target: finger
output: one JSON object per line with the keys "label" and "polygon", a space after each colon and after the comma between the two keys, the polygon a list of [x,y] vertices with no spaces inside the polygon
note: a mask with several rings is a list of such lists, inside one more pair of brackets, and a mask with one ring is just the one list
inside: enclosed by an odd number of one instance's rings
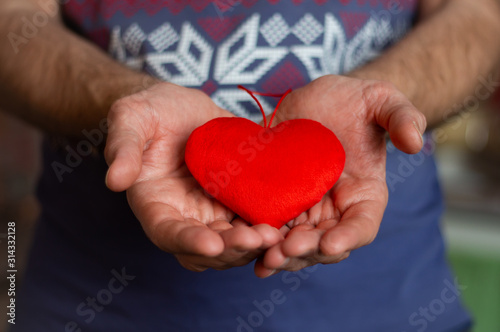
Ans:
{"label": "finger", "polygon": [[304,257],[298,257],[292,258],[284,265],[280,267],[280,271],[297,271],[305,268],[311,266],[318,264],[335,264],[349,257],[350,252],[346,252],[339,256],[326,256],[318,254],[312,256]]}
{"label": "finger", "polygon": [[[216,257],[210,257],[210,259],[196,255],[182,255],[178,257],[182,262],[183,266],[194,271],[203,270],[209,267],[218,270],[227,269],[233,267],[245,265],[249,263],[262,254],[267,244],[262,243],[265,237],[267,242],[275,240],[276,235],[271,235],[278,233],[278,238],[280,238],[279,231],[268,225],[257,226],[250,227],[245,221],[236,219],[232,225],[226,222],[224,222],[232,227],[223,231],[220,234],[225,244],[225,248],[223,252]],[[262,236],[261,233],[263,231],[269,234]],[[267,230],[268,226],[270,229],[269,233]],[[258,240],[254,237],[257,236]]]}
{"label": "finger", "polygon": [[267,268],[264,264],[263,262],[263,258],[261,257],[256,260],[254,267],[254,273],[257,277],[262,278],[266,278],[271,276],[279,272],[279,270],[271,268]]}
{"label": "finger", "polygon": [[[291,257],[302,255],[306,255],[312,252],[317,252],[318,248],[318,244],[321,237],[318,233],[322,231],[314,231],[314,225],[308,224],[302,224],[294,227],[288,232],[284,240],[269,248],[265,254],[261,264],[257,264],[256,269],[261,265],[260,269],[265,268],[261,272],[259,269],[259,275],[264,275],[266,270],[278,269],[287,264]],[[297,245],[297,249],[293,247]]]}
{"label": "finger", "polygon": [[308,224],[304,224],[293,227],[283,242],[281,246],[283,255],[287,257],[297,257],[313,255],[315,253],[319,251],[319,242],[324,231],[317,229],[315,229],[314,225]]}
{"label": "finger", "polygon": [[223,270],[234,267],[246,265],[255,259],[260,252],[249,252],[245,253],[236,251],[231,249],[227,249],[221,254],[215,257],[209,257],[197,255],[180,254],[176,256],[182,266],[189,270],[197,272],[206,270],[208,267],[216,270]]}
{"label": "finger", "polygon": [[218,229],[225,246],[224,251],[219,255],[215,257],[211,257],[189,254],[176,255],[180,263],[186,268],[193,271],[202,271],[208,268],[212,268],[218,270],[222,270],[234,267],[245,265],[249,263],[262,254],[262,239],[259,233],[244,222],[238,223],[237,221],[235,228],[227,221],[217,221],[208,225],[212,229]]}
{"label": "finger", "polygon": [[288,257],[283,254],[282,247],[282,243],[274,246],[265,252],[264,256],[258,259],[257,260],[254,267],[254,272],[257,277],[262,278],[266,278],[275,274],[282,270],[295,271],[299,270],[305,267],[313,265],[317,263],[315,260],[316,255],[309,257]]}
{"label": "finger", "polygon": [[419,152],[423,146],[423,135],[422,137],[423,130],[420,129],[417,123],[419,115],[413,107],[406,105],[397,106],[397,108],[388,115],[387,127],[386,129],[389,133],[392,142],[397,148],[406,153],[414,154]]}
{"label": "finger", "polygon": [[231,224],[233,227],[240,226],[245,226],[250,227],[251,225],[250,223],[246,221],[239,217],[236,217],[232,222],[231,220]]}
{"label": "finger", "polygon": [[216,268],[213,262],[213,258],[201,257],[204,259],[200,259],[200,256],[196,256],[184,254],[176,254],[175,256],[181,266],[188,270],[195,272],[202,272],[212,267]]}
{"label": "finger", "polygon": [[262,243],[262,238],[259,233],[252,228],[248,226],[241,226],[239,225],[219,233],[225,245],[225,249],[233,249],[239,251],[246,251],[255,250],[261,247]]}
{"label": "finger", "polygon": [[289,232],[290,231],[292,226],[291,227],[292,222],[290,222],[284,225],[279,229],[280,233],[283,237],[286,237]]}
{"label": "finger", "polygon": [[284,241],[279,244],[280,250],[274,247],[265,254],[264,258],[257,261],[254,270],[257,276],[264,278],[280,270],[295,271],[320,263],[325,264],[329,264],[336,263],[348,257],[349,253],[344,253],[340,256],[325,256],[320,253],[319,246],[322,236],[326,230],[333,227],[337,224],[337,220],[327,220],[318,224],[316,228],[312,225],[308,224],[302,224],[292,228]]}
{"label": "finger", "polygon": [[385,205],[382,201],[368,200],[357,203],[344,212],[342,218],[338,224],[325,232],[320,240],[319,245],[320,253],[325,256],[341,257],[346,253],[372,242],[376,237],[382,218]]}
{"label": "finger", "polygon": [[293,272],[298,271],[307,267],[315,265],[318,263],[314,258],[315,257],[306,257],[302,258],[296,257],[295,258],[291,258],[285,262],[287,263],[285,264],[284,264],[275,271],[289,271]]}
{"label": "finger", "polygon": [[266,269],[271,270],[279,269],[282,266],[286,265],[289,258],[283,253],[282,248],[282,243],[278,243],[277,245],[273,246],[267,250],[263,257],[262,264]]}
{"label": "finger", "polygon": [[210,257],[214,257],[220,254],[224,249],[224,243],[218,233],[211,230],[209,228],[195,220],[166,220],[156,226],[154,237],[157,241],[153,241],[162,249],[168,252],[175,253],[187,253]]}
{"label": "finger", "polygon": [[[260,249],[266,249],[276,244],[284,239],[284,235],[282,235],[280,231],[274,227],[266,224],[258,224],[253,226],[241,218],[237,218],[231,222],[232,226],[237,227],[241,226],[246,227],[250,227],[259,234],[262,240],[261,244]],[[287,229],[289,227],[284,227]]]}
{"label": "finger", "polygon": [[280,242],[284,240],[284,237],[279,230],[274,227],[271,226],[266,224],[259,224],[252,227],[260,236],[262,239],[262,243],[259,249],[267,249]]}
{"label": "finger", "polygon": [[219,233],[221,233],[221,232],[232,228],[233,226],[226,220],[218,220],[206,225],[211,229]]}
{"label": "finger", "polygon": [[[383,85],[382,91],[377,92],[382,95],[377,98],[370,98],[368,102],[373,104],[368,107],[375,110],[375,116],[377,123],[389,132],[391,140],[397,148],[406,153],[417,153],[423,148],[423,140],[422,136],[426,127],[426,117],[420,112],[408,101],[404,95],[390,86]],[[375,104],[383,100],[381,104]]]}
{"label": "finger", "polygon": [[175,254],[190,254],[210,257],[214,257],[221,254],[224,249],[224,242],[221,236],[217,232],[212,230],[197,220],[183,218],[177,210],[165,204],[157,202],[151,202],[140,207],[134,206],[133,209],[137,217],[140,221],[145,232],[154,244],[164,251]]}
{"label": "finger", "polygon": [[270,276],[274,275],[281,271],[297,271],[305,268],[311,266],[318,264],[333,264],[338,263],[345,259],[349,257],[350,252],[346,252],[339,256],[325,256],[320,254],[316,254],[312,256],[304,257],[295,257],[287,259],[284,262],[279,268],[269,268],[264,265],[264,259],[262,258],[258,259],[255,264],[254,268],[254,272],[258,277],[262,278],[266,278]]}
{"label": "finger", "polygon": [[322,230],[326,230],[325,231],[332,228],[338,224],[338,219],[330,219],[322,221],[316,226],[316,229]]}

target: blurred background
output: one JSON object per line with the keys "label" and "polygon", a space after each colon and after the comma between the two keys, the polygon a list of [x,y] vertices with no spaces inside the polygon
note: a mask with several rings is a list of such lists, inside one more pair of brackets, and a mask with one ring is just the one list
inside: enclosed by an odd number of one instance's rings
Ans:
{"label": "blurred background", "polygon": [[[467,287],[463,292],[463,299],[476,320],[475,332],[489,332],[500,331],[500,149],[500,94],[496,98],[464,111],[460,115],[450,119],[431,136],[436,143],[436,154],[447,206],[447,211],[443,219],[443,228],[449,249],[449,260],[457,275],[460,284]],[[36,180],[39,173],[39,147],[41,136],[37,131],[25,124],[0,112],[0,309],[7,305],[7,280],[4,274],[7,269],[7,222],[16,221],[17,259],[17,284],[22,283],[22,272],[34,227],[40,208],[34,196]],[[6,323],[6,314],[0,314],[0,332]]]}
{"label": "blurred background", "polygon": [[0,331],[5,331],[4,327],[8,317],[5,310],[9,300],[7,296],[8,285],[7,274],[7,223],[16,222],[16,267],[18,272],[16,276],[16,292],[22,280],[22,276],[33,231],[40,209],[34,194],[36,181],[40,170],[40,149],[41,135],[36,130],[17,119],[12,118],[0,110],[0,308],[2,308],[0,316]]}
{"label": "blurred background", "polygon": [[440,128],[442,132],[434,136],[437,143],[436,155],[441,182],[447,205],[447,210],[443,219],[443,228],[449,251],[449,260],[456,273],[460,284],[467,287],[463,292],[463,299],[475,318],[475,332],[493,332],[500,331],[500,128],[500,91],[493,98],[479,107],[465,109],[462,113]]}

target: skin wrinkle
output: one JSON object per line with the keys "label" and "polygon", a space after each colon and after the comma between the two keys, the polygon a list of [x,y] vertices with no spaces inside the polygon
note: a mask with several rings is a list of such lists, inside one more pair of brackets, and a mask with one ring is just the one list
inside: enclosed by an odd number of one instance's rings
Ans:
{"label": "skin wrinkle", "polygon": [[[204,210],[202,207],[207,204],[214,205],[213,201],[208,201],[203,197],[199,195],[199,190],[197,194],[194,183],[192,188],[187,190],[184,195],[184,200],[186,203],[181,205],[177,204],[174,205],[177,210],[186,218],[190,218],[198,220],[205,223],[211,219],[206,219],[200,211]],[[212,211],[208,212],[212,214]],[[204,199],[204,202],[201,200]]]}
{"label": "skin wrinkle", "polygon": [[[168,218],[160,216],[159,220],[149,225],[143,225],[143,229],[150,240],[158,247],[163,250],[166,248],[165,243],[161,238],[165,233],[157,231],[160,227],[164,226],[165,222],[172,218],[177,218],[182,216],[176,214],[175,210],[172,211],[168,211],[172,214]],[[155,203],[149,203],[144,206],[143,210],[147,210],[150,205]],[[175,253],[173,250],[170,252]]]}
{"label": "skin wrinkle", "polygon": [[[329,204],[326,201],[329,196],[325,195],[326,198],[323,198],[320,203],[321,204],[317,204],[310,209],[307,213],[307,223],[309,223],[313,225],[316,225],[323,220],[325,220],[329,217],[324,215],[324,206]],[[315,216],[316,217],[311,217],[311,215]]]}
{"label": "skin wrinkle", "polygon": [[[121,120],[130,120],[126,125],[127,127],[132,128],[139,126],[142,131],[135,130],[139,133],[140,137],[148,137],[151,131],[156,132],[161,123],[158,115],[156,110],[146,98],[144,92],[139,92],[138,99],[130,98],[123,98],[113,105],[111,112],[116,109],[115,113],[119,110],[124,111],[126,107],[129,114],[134,114],[134,119],[130,116]],[[151,114],[152,126],[156,130],[152,130],[151,126],[146,127],[145,125],[136,119],[136,112],[148,113]],[[149,140],[154,139],[152,136]],[[146,143],[145,141],[143,145]]]}
{"label": "skin wrinkle", "polygon": [[[368,195],[366,194],[367,188],[360,188],[362,189],[358,189],[354,192],[356,193],[356,198],[351,200],[349,199],[345,199],[341,201],[341,204],[339,204],[339,210],[341,215],[344,216],[344,215],[351,207],[356,205],[357,202],[362,201],[366,201],[379,202],[379,200],[372,197],[372,195]],[[380,197],[385,197],[384,201],[388,200],[386,199],[387,195],[384,194]]]}

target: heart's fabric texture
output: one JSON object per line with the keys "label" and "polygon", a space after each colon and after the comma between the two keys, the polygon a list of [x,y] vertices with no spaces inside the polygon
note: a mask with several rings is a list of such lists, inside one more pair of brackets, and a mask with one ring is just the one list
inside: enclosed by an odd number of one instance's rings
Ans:
{"label": "heart's fabric texture", "polygon": [[300,119],[285,121],[272,128],[265,128],[247,119],[234,117],[235,118],[216,118],[195,129],[188,139],[185,155],[185,161],[192,175],[208,193],[247,221],[254,225],[264,223],[279,228],[319,202],[327,191],[331,189],[342,173],[345,161],[345,152],[335,134],[318,122],[312,120]]}

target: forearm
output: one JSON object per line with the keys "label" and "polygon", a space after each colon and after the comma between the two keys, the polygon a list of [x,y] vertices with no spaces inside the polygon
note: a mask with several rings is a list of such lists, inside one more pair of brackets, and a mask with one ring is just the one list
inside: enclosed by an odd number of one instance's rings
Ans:
{"label": "forearm", "polygon": [[473,93],[480,77],[487,78],[500,60],[500,9],[495,0],[474,1],[470,0],[449,0],[421,20],[408,36],[374,61],[354,71],[350,75],[360,78],[385,80],[394,83],[426,117],[430,126],[437,125],[448,115],[453,105],[460,103],[469,95]]}
{"label": "forearm", "polygon": [[[105,118],[112,103],[123,96],[147,87],[155,82],[152,78],[129,69],[118,63],[96,47],[65,28],[56,14],[46,25],[39,28],[36,36],[30,39],[26,38],[26,43],[13,44],[10,38],[0,38],[0,108],[29,122],[50,133],[74,137],[80,136],[82,130],[96,127],[101,120]],[[8,10],[0,8],[0,35],[6,36],[15,34],[23,38],[23,17],[32,18],[33,14],[42,9],[34,5]]]}

